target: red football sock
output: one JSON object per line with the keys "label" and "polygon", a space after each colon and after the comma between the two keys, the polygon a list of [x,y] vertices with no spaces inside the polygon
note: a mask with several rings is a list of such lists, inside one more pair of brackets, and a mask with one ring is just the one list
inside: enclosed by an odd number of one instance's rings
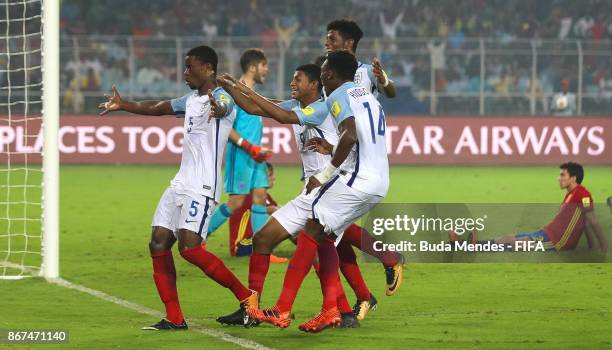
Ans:
{"label": "red football sock", "polygon": [[358,301],[369,301],[371,297],[371,294],[364,280],[356,259],[355,253],[351,245],[346,241],[343,238],[337,247],[340,263],[340,270],[355,293]]}
{"label": "red football sock", "polygon": [[319,243],[318,253],[320,265],[319,270],[319,276],[322,284],[323,294],[323,309],[328,310],[337,306],[338,306],[339,284],[338,267],[339,269],[338,255],[334,245],[334,240],[332,240],[327,238]]}
{"label": "red football sock", "polygon": [[[348,313],[352,312],[350,305],[346,297],[339,275],[337,275],[338,277],[336,281],[337,297],[337,305],[341,313]],[[319,263],[315,263],[313,266],[318,277],[320,281],[322,293],[324,296],[326,292],[326,287],[321,276]]]}
{"label": "red football sock", "polygon": [[181,323],[184,319],[181,308],[179,303],[176,285],[176,272],[172,254],[171,251],[162,251],[164,252],[153,253],[151,254],[153,265],[153,276],[160,298],[165,305],[166,313],[166,319],[171,322],[177,324]]}
{"label": "red football sock", "polygon": [[284,278],[283,288],[276,305],[281,312],[286,312],[291,311],[292,306],[298,291],[305,277],[308,273],[313,264],[314,259],[318,248],[318,244],[315,239],[308,235],[303,233],[300,233],[297,246],[293,256],[289,262],[287,271]]}
{"label": "red football sock", "polygon": [[345,293],[340,279],[339,275],[338,273],[337,286],[337,304],[340,312],[343,313],[351,313],[352,309],[348,301]]}
{"label": "red football sock", "polygon": [[253,252],[250,257],[249,264],[249,273],[248,277],[249,285],[249,289],[257,291],[261,297],[266,276],[268,272],[270,264],[270,254],[260,254]]}
{"label": "red football sock", "polygon": [[387,251],[377,251],[373,248],[376,241],[366,230],[355,224],[353,224],[345,230],[342,240],[347,242],[364,252],[376,258],[386,267],[394,266],[399,261],[396,253]]}
{"label": "red football sock", "polygon": [[205,250],[199,245],[183,250],[180,254],[188,261],[197,266],[208,276],[219,284],[231,290],[239,301],[242,301],[251,295],[251,291],[244,286],[238,279],[224,264],[220,259],[213,254]]}
{"label": "red football sock", "polygon": [[320,269],[320,265],[318,262],[314,262],[316,263],[313,263],[313,267],[318,278],[320,282],[320,286],[322,294],[323,296],[325,293],[325,286],[321,277]]}

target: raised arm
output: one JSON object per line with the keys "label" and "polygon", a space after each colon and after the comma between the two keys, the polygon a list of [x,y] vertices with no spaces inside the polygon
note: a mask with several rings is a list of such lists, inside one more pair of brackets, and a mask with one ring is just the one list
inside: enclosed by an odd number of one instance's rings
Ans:
{"label": "raised arm", "polygon": [[383,69],[379,59],[375,57],[372,62],[372,70],[377,82],[377,86],[379,90],[384,92],[387,97],[392,98],[396,96],[396,90],[394,82],[390,79],[387,76]]}
{"label": "raised arm", "polygon": [[170,100],[156,101],[149,100],[143,101],[126,101],[122,99],[115,85],[112,86],[112,95],[106,95],[108,101],[101,103],[98,107],[99,109],[103,109],[100,113],[101,116],[116,111],[124,111],[135,114],[156,116],[167,115],[174,115]]}

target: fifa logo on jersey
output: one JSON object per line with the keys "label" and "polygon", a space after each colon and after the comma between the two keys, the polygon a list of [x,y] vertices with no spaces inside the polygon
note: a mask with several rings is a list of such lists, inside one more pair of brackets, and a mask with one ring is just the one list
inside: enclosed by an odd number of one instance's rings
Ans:
{"label": "fifa logo on jersey", "polygon": [[310,115],[314,113],[315,111],[313,107],[309,106],[306,107],[301,110],[305,115]]}
{"label": "fifa logo on jersey", "polygon": [[362,81],[362,72],[356,72],[355,76],[354,77],[354,83],[358,85],[360,85]]}
{"label": "fifa logo on jersey", "polygon": [[590,198],[588,197],[584,197],[583,199],[582,197],[582,202],[584,207],[586,208],[590,207],[591,201],[590,203]]}
{"label": "fifa logo on jersey", "polygon": [[336,101],[332,104],[331,111],[331,112],[334,118],[337,118],[338,116],[341,112],[341,108],[338,102]]}

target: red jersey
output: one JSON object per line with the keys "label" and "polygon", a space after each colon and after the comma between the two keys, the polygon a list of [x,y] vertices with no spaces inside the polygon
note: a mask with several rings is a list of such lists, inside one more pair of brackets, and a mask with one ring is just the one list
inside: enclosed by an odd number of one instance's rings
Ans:
{"label": "red jersey", "polygon": [[577,185],[573,190],[569,191],[566,195],[558,213],[551,223],[543,229],[557,250],[568,250],[575,249],[584,229],[585,223],[585,213],[593,210],[593,200],[589,191],[583,185]]}
{"label": "red jersey", "polygon": [[[238,209],[234,211],[232,215],[229,219],[229,248],[231,256],[239,256],[250,255],[252,248],[252,240],[253,232],[251,224],[251,216],[252,196],[250,193],[245,199],[242,206]],[[266,206],[279,206],[272,197],[267,193]]]}

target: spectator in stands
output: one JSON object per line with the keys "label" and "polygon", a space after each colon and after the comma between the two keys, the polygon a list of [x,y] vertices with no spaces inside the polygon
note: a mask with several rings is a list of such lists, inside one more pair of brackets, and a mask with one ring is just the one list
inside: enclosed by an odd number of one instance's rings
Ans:
{"label": "spectator in stands", "polygon": [[274,20],[274,27],[278,37],[279,41],[283,48],[288,49],[291,45],[294,35],[300,26],[298,19],[294,15],[288,14],[281,18],[282,19],[276,18]]}
{"label": "spectator in stands", "polygon": [[586,38],[590,36],[591,28],[592,28],[594,24],[594,20],[592,16],[590,14],[586,14],[577,20],[574,26],[574,34],[579,38]]}
{"label": "spectator in stands", "polygon": [[[379,20],[383,37],[384,38],[393,41],[396,39],[398,30],[404,16],[404,11],[401,11],[392,21],[388,21],[383,11],[379,12]],[[390,47],[390,52],[397,52],[397,45],[393,42]],[[392,13],[395,13],[396,9],[390,9]]]}
{"label": "spectator in stands", "polygon": [[576,114],[576,97],[574,93],[569,92],[570,80],[564,79],[560,81],[561,92],[557,93],[553,96],[551,105],[550,109],[555,116],[572,116]]}
{"label": "spectator in stands", "polygon": [[446,68],[446,58],[445,54],[446,42],[439,40],[434,40],[427,43],[427,48],[430,54],[431,63],[432,69],[444,71]]}

